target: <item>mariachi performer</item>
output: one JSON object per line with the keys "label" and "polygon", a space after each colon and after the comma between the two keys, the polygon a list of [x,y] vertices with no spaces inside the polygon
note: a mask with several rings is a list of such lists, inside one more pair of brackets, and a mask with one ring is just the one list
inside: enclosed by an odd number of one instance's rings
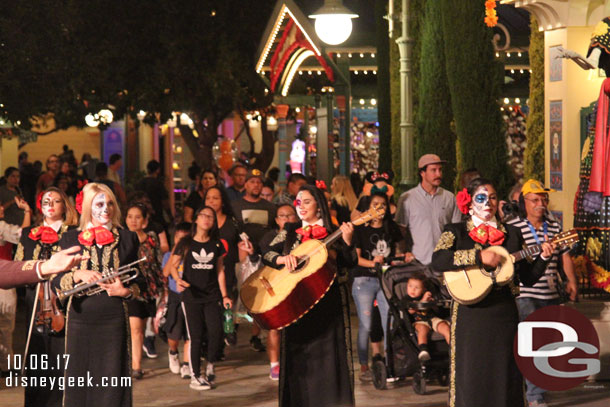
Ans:
{"label": "mariachi performer", "polygon": [[574,51],[560,48],[560,57],[572,59],[577,65],[586,70],[598,68],[604,70],[606,78],[602,83],[596,109],[587,117],[588,125],[588,134],[581,154],[580,182],[574,202],[574,227],[578,230],[581,244],[573,251],[573,261],[577,270],[587,273],[592,285],[610,292],[610,235],[607,231],[610,227],[610,211],[603,209],[610,207],[610,132],[608,126],[608,121],[610,106],[610,17],[606,17],[598,23],[593,32],[586,58]]}
{"label": "mariachi performer", "polygon": [[[335,279],[328,292],[312,309],[296,322],[281,331],[279,402],[280,407],[307,407],[354,406],[353,375],[348,302],[349,298],[346,287]],[[286,267],[291,270],[296,268],[297,259],[289,252],[301,243],[311,238],[321,240],[332,231],[328,205],[322,191],[312,185],[304,185],[299,190],[295,204],[301,222],[287,224],[271,243],[268,251],[262,259],[267,265],[276,268]],[[343,240],[339,240],[335,250],[330,250],[328,261],[332,267],[352,267],[358,262],[355,251],[351,246],[353,227],[351,223],[344,223],[341,227]]]}
{"label": "mariachi performer", "polygon": [[[48,260],[52,254],[60,250],[59,241],[65,232],[76,227],[78,220],[78,215],[75,209],[70,203],[64,192],[54,187],[50,187],[40,194],[37,201],[37,208],[40,213],[38,226],[24,228],[21,237],[15,256],[15,260]],[[28,308],[29,325],[26,361],[41,361],[45,358],[51,361],[62,360],[65,349],[64,334],[64,325],[65,319],[48,280],[26,289],[26,300]],[[28,386],[25,390],[25,406],[61,406],[63,393],[57,385],[53,390],[48,386]],[[26,371],[29,377],[51,375],[58,378],[63,376],[63,365],[55,366],[53,370],[43,369],[41,365],[34,365],[30,363]]]}
{"label": "mariachi performer", "polygon": [[[138,278],[124,285],[118,277],[111,282],[99,282],[95,287],[100,289],[98,293],[91,292],[84,296],[71,296],[67,302],[66,339],[66,354],[70,355],[65,373],[66,381],[72,377],[92,377],[93,387],[66,387],[64,394],[64,407],[89,406],[115,406],[128,407],[132,405],[131,375],[130,340],[127,313],[127,300],[139,296]],[[136,234],[120,227],[120,210],[115,196],[106,185],[91,182],[83,188],[81,220],[78,230],[69,231],[63,235],[60,243],[62,248],[80,245],[89,260],[83,260],[78,270],[61,273],[52,282],[53,288],[65,292],[81,282],[92,283],[100,280],[103,273],[115,271],[137,259],[139,242]],[[77,210],[81,200],[77,196]],[[115,380],[112,384],[103,380]]]}
{"label": "mariachi performer", "polygon": [[[542,246],[542,253],[531,263],[522,260],[515,264],[514,281],[502,286],[497,285],[479,302],[467,306],[453,302],[451,317],[451,360],[449,402],[449,407],[512,407],[525,405],[523,381],[513,356],[513,343],[519,321],[515,297],[519,281],[527,286],[532,286],[544,272],[553,250],[551,243],[545,242]],[[457,195],[458,208],[468,216],[466,221],[446,225],[433,253],[431,267],[438,271],[460,271],[466,266],[480,266],[496,268],[503,258],[487,248],[500,245],[510,253],[521,251],[524,242],[520,230],[512,226],[500,223],[496,216],[498,201],[495,189],[491,182],[478,177]]]}

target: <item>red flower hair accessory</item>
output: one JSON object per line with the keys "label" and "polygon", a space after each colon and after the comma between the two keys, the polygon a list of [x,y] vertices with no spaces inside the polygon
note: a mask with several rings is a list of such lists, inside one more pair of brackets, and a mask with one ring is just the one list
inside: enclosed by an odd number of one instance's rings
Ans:
{"label": "red flower hair accessory", "polygon": [[42,198],[44,194],[44,191],[42,191],[37,195],[36,202],[36,207],[40,213],[41,212],[42,212],[41,208],[41,204]]}
{"label": "red flower hair accessory", "polygon": [[461,191],[457,193],[456,198],[458,208],[463,214],[467,214],[469,210],[470,204],[472,200],[470,195],[468,193],[466,188],[465,188]]}
{"label": "red flower hair accessory", "polygon": [[77,181],[77,188],[80,190],[86,185],[88,184],[88,180],[86,179],[82,180],[80,179],[78,180]]}
{"label": "red flower hair accessory", "polygon": [[75,207],[79,214],[82,214],[83,195],[83,191],[80,191],[77,195],[75,201]]}
{"label": "red flower hair accessory", "polygon": [[315,183],[316,187],[321,190],[324,191],[328,190],[324,180],[316,180]]}

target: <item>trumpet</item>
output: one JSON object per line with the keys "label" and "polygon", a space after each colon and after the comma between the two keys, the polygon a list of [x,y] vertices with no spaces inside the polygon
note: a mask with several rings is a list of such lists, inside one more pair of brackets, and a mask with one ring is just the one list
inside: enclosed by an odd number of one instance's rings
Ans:
{"label": "trumpet", "polygon": [[136,278],[139,274],[139,270],[134,265],[147,260],[145,256],[141,259],[120,267],[116,271],[110,270],[106,270],[102,272],[102,278],[90,283],[85,283],[83,282],[79,283],[71,289],[65,290],[57,290],[57,296],[59,300],[63,302],[68,297],[73,295],[79,297],[96,295],[101,293],[105,290],[97,284],[99,284],[113,279],[118,277],[123,284]]}

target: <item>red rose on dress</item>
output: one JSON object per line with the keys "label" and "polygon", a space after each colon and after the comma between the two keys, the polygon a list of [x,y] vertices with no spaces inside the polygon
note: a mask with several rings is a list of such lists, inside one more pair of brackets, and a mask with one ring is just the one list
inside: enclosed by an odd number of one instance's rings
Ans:
{"label": "red rose on dress", "polygon": [[464,214],[468,213],[471,201],[471,198],[466,189],[465,187],[463,190],[459,192],[456,196],[457,205],[459,210]]}

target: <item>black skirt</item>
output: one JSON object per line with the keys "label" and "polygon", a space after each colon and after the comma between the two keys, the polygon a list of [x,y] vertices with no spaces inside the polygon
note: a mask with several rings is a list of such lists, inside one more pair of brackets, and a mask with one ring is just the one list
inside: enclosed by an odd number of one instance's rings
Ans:
{"label": "black skirt", "polygon": [[354,405],[352,364],[350,359],[351,355],[351,342],[347,303],[347,290],[335,281],[328,292],[318,304],[297,322],[282,330],[281,341],[281,352],[279,402],[280,407],[341,407]]}
{"label": "black skirt", "polygon": [[[485,299],[475,305],[461,305],[454,303],[452,310],[452,355],[450,382],[450,406],[463,407],[521,407],[525,406],[523,380],[516,364],[513,352],[513,341],[515,337],[519,320],[515,300],[507,286],[501,289],[492,291]],[[485,388],[480,388],[483,383]]]}

